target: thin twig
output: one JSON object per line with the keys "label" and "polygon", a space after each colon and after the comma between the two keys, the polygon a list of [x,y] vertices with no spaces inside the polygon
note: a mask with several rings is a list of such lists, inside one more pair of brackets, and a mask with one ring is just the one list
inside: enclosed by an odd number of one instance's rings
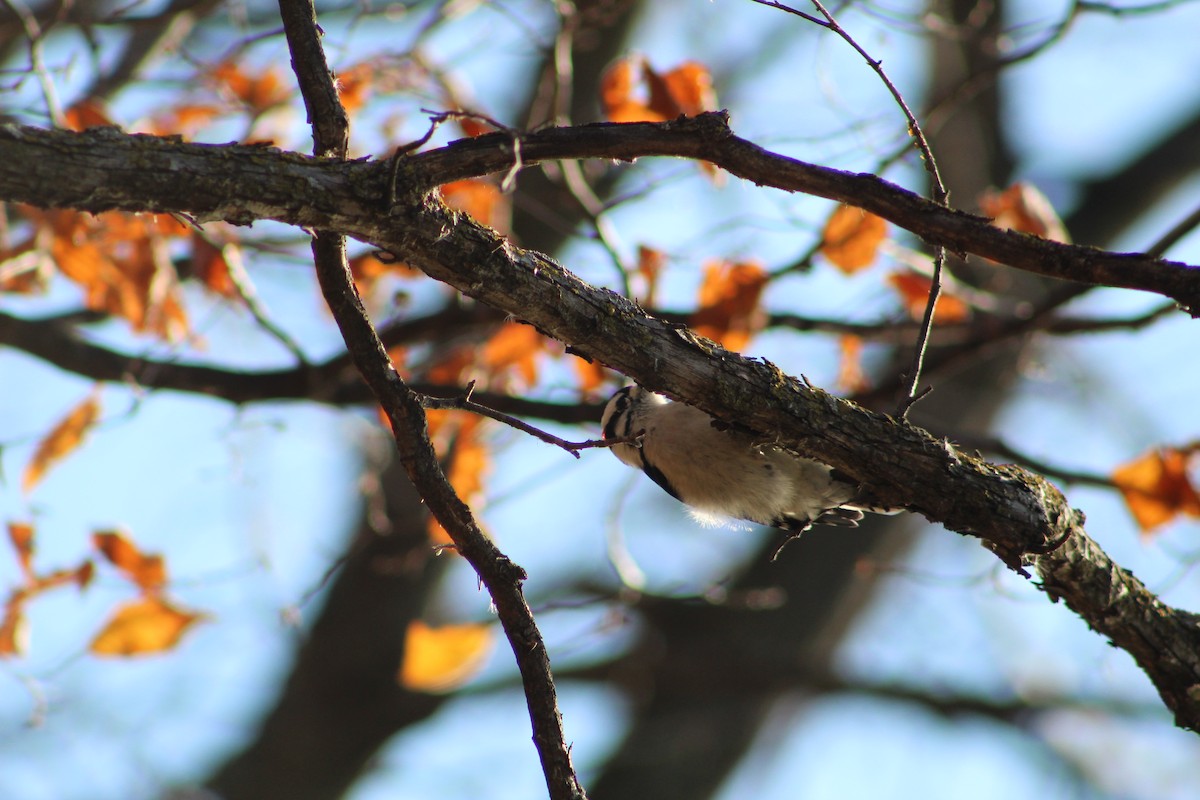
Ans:
{"label": "thin twig", "polygon": [[[546,646],[521,589],[527,574],[495,547],[479,527],[470,508],[462,501],[442,470],[428,434],[427,421],[419,397],[398,374],[368,316],[350,274],[343,234],[323,231],[314,235],[312,247],[318,282],[355,365],[387,416],[402,466],[429,509],[487,588],[521,674],[534,740],[551,800],[585,800],[586,795],[578,780],[565,739]],[[341,159],[346,158],[348,129],[338,129],[347,118],[338,97],[320,43],[313,0],[279,0],[293,64],[312,121],[316,154]],[[394,156],[393,179],[404,153]],[[388,187],[389,200],[394,200],[395,185]]]}
{"label": "thin twig", "polygon": [[499,187],[501,192],[508,193],[513,187],[516,176],[524,167],[521,145],[521,132],[486,115],[479,113],[460,109],[456,110],[434,111],[422,108],[422,112],[431,114],[431,118],[436,124],[449,119],[472,119],[481,121],[510,137],[513,156],[513,162],[500,183]]}
{"label": "thin twig", "polygon": [[[854,49],[877,74],[905,116],[910,134],[922,157],[922,163],[930,178],[933,201],[941,206],[948,207],[948,193],[943,182],[931,149],[918,121],[900,92],[882,67],[882,62],[872,57],[837,21],[819,0],[810,0],[825,20],[820,19],[780,3],[752,0],[757,3],[786,11],[834,32]],[[928,390],[919,392],[918,387],[932,327],[935,309],[941,290],[942,275],[946,257],[946,247],[939,245],[934,248],[934,263],[930,289],[903,398],[897,411],[899,417],[904,418],[915,403],[927,394]]]}
{"label": "thin twig", "polygon": [[398,203],[397,190],[400,168],[406,156],[426,144],[446,117],[439,115],[435,115],[430,118],[431,122],[429,127],[425,134],[417,140],[398,146],[392,155],[389,166],[388,199],[388,207],[392,208]]}
{"label": "thin twig", "polygon": [[1011,446],[1001,439],[994,437],[968,435],[955,440],[961,445],[1010,459],[1033,471],[1056,478],[1064,483],[1085,485],[1111,489],[1115,487],[1115,483],[1110,476],[1062,467],[1033,457]]}
{"label": "thin twig", "polygon": [[464,394],[456,397],[442,398],[420,395],[419,400],[422,407],[427,409],[468,411],[500,422],[530,435],[546,443],[562,448],[578,459],[582,450],[596,448],[610,448],[615,445],[628,443],[640,445],[641,436],[623,437],[575,442],[564,440],[514,417],[470,400],[476,382],[471,381]]}
{"label": "thin twig", "polygon": [[42,92],[49,119],[56,127],[64,127],[64,115],[52,81],[46,68],[43,56],[43,43],[45,32],[39,24],[34,13],[19,0],[2,0],[3,4],[20,20],[28,42],[30,68],[36,77]]}
{"label": "thin twig", "polygon": [[240,248],[230,242],[217,247],[227,267],[228,276],[238,295],[257,323],[295,357],[299,365],[307,367],[310,363],[296,340],[285,330],[272,320],[267,310],[261,301],[241,258]]}
{"label": "thin twig", "polygon": [[1146,251],[1147,255],[1154,257],[1161,257],[1172,247],[1187,235],[1200,226],[1200,208],[1198,208],[1170,229]]}

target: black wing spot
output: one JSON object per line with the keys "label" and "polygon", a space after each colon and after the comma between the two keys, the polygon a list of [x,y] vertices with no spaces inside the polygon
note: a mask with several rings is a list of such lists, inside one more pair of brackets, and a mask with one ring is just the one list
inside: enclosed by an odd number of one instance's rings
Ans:
{"label": "black wing spot", "polygon": [[684,502],[680,495],[661,470],[646,461],[644,448],[637,450],[641,457],[642,468],[646,475],[669,494],[677,500]]}
{"label": "black wing spot", "polygon": [[[615,393],[610,401],[614,403],[613,412],[604,428],[602,434],[604,439],[609,439],[629,436],[632,423],[631,415],[626,413],[631,405],[630,395],[632,391],[632,385],[620,389]],[[625,422],[625,430],[618,434],[616,428],[622,418]]]}

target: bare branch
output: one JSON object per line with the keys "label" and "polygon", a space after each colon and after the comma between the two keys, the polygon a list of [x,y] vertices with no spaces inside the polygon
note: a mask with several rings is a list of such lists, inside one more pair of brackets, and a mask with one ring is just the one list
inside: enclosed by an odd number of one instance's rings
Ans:
{"label": "bare branch", "polygon": [[[930,178],[934,202],[941,206],[948,206],[948,193],[940,175],[934,155],[919,122],[910,109],[902,94],[883,69],[881,61],[872,57],[838,22],[819,0],[810,0],[825,19],[824,26],[835,33],[852,47],[876,73],[902,111],[907,121],[907,128],[921,154],[923,165]],[[905,418],[912,406],[930,391],[918,391],[937,304],[941,292],[943,271],[947,249],[941,245],[935,245],[931,284],[903,394],[897,413],[899,417]],[[810,16],[779,3],[764,3],[760,0],[754,1],[785,10],[821,25]]]}
{"label": "bare branch", "polygon": [[626,437],[575,442],[564,440],[514,417],[473,401],[474,382],[473,380],[464,393],[454,397],[440,398],[425,396],[420,397],[419,401],[423,408],[462,410],[481,415],[507,425],[532,436],[544,442],[564,449],[578,459],[581,450],[595,448],[607,448],[624,443],[638,443],[641,437]]}
{"label": "bare branch", "polygon": [[[508,559],[479,528],[468,506],[458,496],[443,471],[428,435],[427,421],[419,398],[397,373],[365,311],[350,272],[346,254],[344,233],[323,230],[313,237],[312,247],[319,285],[356,366],[378,400],[391,425],[402,465],[430,510],[489,591],[521,674],[536,745],[551,800],[586,800],[565,741],[547,649],[523,595],[524,571]],[[281,0],[280,5],[293,63],[312,122],[316,154],[344,160],[348,143],[348,118],[340,102],[320,46],[315,14],[311,0]]]}

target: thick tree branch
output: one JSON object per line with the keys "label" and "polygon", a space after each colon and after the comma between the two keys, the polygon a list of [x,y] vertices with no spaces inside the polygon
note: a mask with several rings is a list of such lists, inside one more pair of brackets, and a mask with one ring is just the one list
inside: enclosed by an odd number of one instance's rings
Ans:
{"label": "thick tree branch", "polygon": [[[948,209],[870,174],[851,173],[813,165],[765,150],[731,133],[722,114],[715,113],[658,125],[600,125],[546,130],[522,139],[522,158],[527,162],[556,158],[605,157],[630,160],[652,154],[704,159],[758,185],[810,194],[861,207],[911,231],[933,245],[942,245],[956,253],[968,253],[1041,275],[1092,284],[1149,291],[1172,298],[1194,314],[1200,313],[1200,268],[1176,262],[1169,262],[1136,254],[1110,253],[1093,248],[1059,243],[993,226],[987,218]],[[452,173],[469,165],[473,175],[504,170],[512,159],[496,134],[463,141],[414,157],[414,169],[428,167],[438,176],[443,168]]]}
{"label": "thick tree branch", "polygon": [[[1113,563],[1084,531],[1082,514],[1070,508],[1059,491],[1037,475],[977,459],[919,429],[807,387],[767,363],[748,360],[650,316],[625,297],[591,287],[544,255],[522,249],[423,193],[453,169],[449,148],[402,164],[397,207],[379,208],[387,192],[380,164],[327,164],[267,149],[189,145],[108,131],[83,136],[9,127],[0,130],[0,197],[93,210],[175,211],[247,222],[263,217],[316,228],[338,230],[387,251],[466,294],[530,322],[583,355],[600,360],[650,388],[693,403],[720,418],[768,433],[870,485],[883,502],[902,504],[955,531],[979,537],[1011,567],[1033,562],[1050,597],[1063,600],[1095,629],[1129,652],[1147,673],[1181,726],[1200,729],[1200,628],[1197,616],[1163,605],[1136,578]],[[563,130],[532,135],[523,145],[525,159],[604,152],[610,157],[634,157],[657,149],[741,166],[764,182],[787,183],[888,214],[958,250],[965,249],[1046,274],[1073,276],[1160,292],[1194,308],[1200,289],[1199,270],[1182,264],[1066,246],[994,229],[983,219],[942,209],[871,176],[851,175],[782,159],[732,137],[719,117],[659,125],[591,126],[570,131],[594,147],[557,141]],[[482,144],[465,142],[464,158],[489,160],[508,137]],[[380,365],[371,379],[387,385],[399,380],[372,355],[359,361]]]}
{"label": "thick tree branch", "polygon": [[[48,206],[65,206],[94,211],[114,209],[172,211],[188,208],[197,218],[246,223],[265,218],[305,226],[343,230],[349,235],[369,242],[371,223],[386,192],[387,165],[373,162],[323,162],[266,147],[188,144],[158,137],[126,135],[107,128],[78,134],[10,125],[0,128],[0,198]],[[1154,292],[1175,300],[1189,313],[1200,314],[1200,268],[1134,253],[1117,253],[1051,241],[994,226],[985,218],[943,207],[877,177],[820,167],[770,152],[732,134],[723,114],[713,113],[666,123],[601,124],[544,130],[520,135],[522,163],[575,158],[633,159],[656,155],[704,159],[759,185],[819,196],[859,206],[956,253],[972,254],[1044,276],[1092,284]],[[512,134],[498,133],[465,140],[405,160],[400,191],[414,196],[451,180],[510,170],[514,162]]]}

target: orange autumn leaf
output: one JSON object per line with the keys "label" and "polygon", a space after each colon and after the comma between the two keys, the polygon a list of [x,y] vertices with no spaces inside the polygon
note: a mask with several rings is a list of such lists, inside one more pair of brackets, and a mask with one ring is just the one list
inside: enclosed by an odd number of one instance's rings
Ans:
{"label": "orange autumn leaf", "polygon": [[875,261],[880,246],[887,235],[887,224],[882,218],[858,208],[841,203],[831,215],[824,228],[822,236],[821,254],[845,274],[852,274],[869,266]]}
{"label": "orange autumn leaf", "polygon": [[421,274],[418,270],[402,262],[381,261],[376,255],[369,253],[350,259],[348,263],[350,268],[351,274],[360,293],[365,296],[370,294],[376,285],[387,276],[404,277],[415,277]]}
{"label": "orange autumn leaf", "polygon": [[18,294],[32,294],[44,292],[48,285],[52,265],[38,246],[35,235],[30,235],[8,248],[0,248],[0,292]]}
{"label": "orange autumn leaf", "polygon": [[[717,101],[710,71],[700,62],[688,61],[683,63],[659,77],[647,66],[646,73],[651,92],[651,107],[672,118],[679,115],[695,116],[704,112],[716,110]],[[662,89],[655,89],[660,80]]]}
{"label": "orange autumn leaf", "polygon": [[848,394],[853,394],[864,391],[870,386],[862,366],[862,355],[863,341],[860,337],[852,335],[844,335],[839,338],[839,346],[841,358],[836,384],[839,389]]}
{"label": "orange autumn leaf", "polygon": [[26,466],[22,476],[22,490],[27,494],[41,481],[49,469],[54,466],[80,446],[86,435],[97,421],[100,410],[99,386],[86,398],[63,417],[39,444],[32,459]]}
{"label": "orange autumn leaf", "polygon": [[473,138],[496,131],[493,126],[475,117],[467,116],[457,118],[456,122],[466,137]]}
{"label": "orange autumn leaf", "polygon": [[491,649],[494,636],[491,625],[466,624],[431,627],[420,621],[413,621],[408,626],[405,637],[404,658],[398,674],[398,683],[410,691],[428,693],[442,693],[461,686],[479,671]]}
{"label": "orange autumn leaf", "polygon": [[390,271],[390,267],[372,255],[367,254],[349,260],[348,264],[352,278],[359,293],[365,297],[370,295],[376,284]]}
{"label": "orange autumn leaf", "polygon": [[165,562],[160,554],[143,554],[137,546],[125,535],[118,531],[98,531],[93,533],[93,546],[129,580],[145,591],[152,592],[161,588],[167,581]]}
{"label": "orange autumn leaf", "polygon": [[651,307],[655,306],[659,278],[665,268],[667,261],[667,255],[659,250],[642,245],[638,246],[638,260],[635,273],[637,277],[641,279],[644,289],[638,293],[644,305]]}
{"label": "orange autumn leaf", "polygon": [[709,69],[699,62],[687,61],[662,75],[656,72],[642,56],[633,56],[615,61],[601,77],[600,98],[606,119],[613,122],[659,122],[685,115],[691,116],[716,109],[717,101]]}
{"label": "orange autumn leaf", "polygon": [[617,122],[664,121],[666,118],[648,108],[645,102],[634,98],[635,90],[641,79],[643,61],[624,58],[615,62],[602,74],[600,82],[600,98],[605,117],[608,121]]}
{"label": "orange autumn leaf", "polygon": [[[440,410],[429,410],[428,417],[430,434],[439,452],[447,462],[446,477],[460,499],[469,505],[476,503],[483,496],[485,478],[491,466],[490,452],[486,444],[480,437],[481,416],[458,411]],[[428,536],[434,545],[448,544],[453,540],[436,518],[431,516],[428,523]]]}
{"label": "orange autumn leaf", "polygon": [[85,590],[90,584],[94,576],[95,569],[92,560],[87,560],[74,570],[70,572],[70,580],[76,584],[80,591]]}
{"label": "orange autumn leaf", "polygon": [[617,108],[630,101],[640,74],[640,65],[629,58],[620,58],[613,62],[601,75],[599,89],[600,101],[607,115],[611,109]]}
{"label": "orange autumn leaf", "polygon": [[1200,449],[1200,444],[1185,448],[1159,448],[1117,468],[1111,477],[1144,535],[1180,515],[1200,518],[1200,497],[1189,473],[1190,463]]}
{"label": "orange autumn leaf", "polygon": [[338,72],[336,79],[336,86],[339,98],[347,112],[353,112],[362,107],[371,94],[376,73],[376,67],[369,62],[361,62]]}
{"label": "orange autumn leaf", "polygon": [[145,596],[120,606],[89,645],[89,652],[99,656],[129,656],[159,653],[174,648],[188,629],[194,624],[207,618],[204,614],[181,609],[165,599],[157,596]]}
{"label": "orange autumn leaf", "polygon": [[45,574],[38,574],[33,567],[34,540],[35,532],[33,526],[27,523],[9,522],[8,526],[9,536],[18,560],[23,577],[22,585],[12,590],[4,605],[3,615],[0,619],[0,658],[18,656],[28,648],[27,621],[25,617],[25,607],[32,600],[43,593],[61,586],[73,584],[82,591],[90,582],[92,575],[92,563],[89,559],[72,569],[61,569]]}
{"label": "orange autumn leaf", "polygon": [[28,582],[34,578],[32,563],[34,544],[34,527],[28,523],[9,522],[7,526],[10,540],[16,555],[22,573]]}
{"label": "orange autumn leaf", "polygon": [[194,277],[209,290],[216,294],[230,298],[238,296],[237,288],[231,275],[230,268],[222,248],[215,245],[198,232],[193,232],[191,239],[191,270]]}
{"label": "orange autumn leaf", "polygon": [[101,101],[93,99],[86,99],[73,105],[64,112],[64,125],[69,130],[82,131],[95,127],[113,126],[115,124],[108,115]]}
{"label": "orange autumn leaf", "polygon": [[693,116],[704,112],[717,110],[718,104],[710,70],[700,62],[687,61],[669,72],[664,76],[672,96],[686,115]]}
{"label": "orange autumn leaf", "polygon": [[491,375],[498,378],[503,378],[516,373],[527,387],[536,383],[538,373],[537,360],[546,349],[547,340],[532,326],[515,322],[506,322],[485,344],[482,351],[482,360]]}
{"label": "orange autumn leaf", "polygon": [[486,181],[475,179],[467,179],[444,184],[438,188],[445,203],[451,208],[466,213],[482,224],[489,226],[501,233],[507,233],[510,223],[511,211],[509,202],[496,186]]}
{"label": "orange autumn leaf", "polygon": [[282,72],[277,67],[270,67],[259,74],[252,74],[230,61],[225,61],[213,68],[210,74],[211,79],[256,114],[287,101],[289,95],[288,85],[282,80]]}
{"label": "orange autumn leaf", "polygon": [[478,354],[476,346],[470,345],[452,347],[448,352],[442,353],[440,358],[428,366],[426,372],[429,381],[436,384],[453,385],[461,382],[464,376],[476,363]]}
{"label": "orange autumn leaf", "polygon": [[469,437],[461,437],[456,444],[447,478],[461,499],[468,502],[476,500],[483,492],[484,478],[490,466],[490,456],[487,448],[474,434]]}
{"label": "orange autumn leaf", "polygon": [[0,621],[0,658],[10,658],[20,655],[28,649],[28,630],[27,623],[24,613],[24,606],[27,595],[22,589],[13,592],[5,603],[3,617]]}
{"label": "orange autumn leaf", "polygon": [[[913,272],[894,272],[888,276],[888,282],[898,292],[906,309],[913,319],[923,319],[932,285],[932,279]],[[939,295],[934,315],[934,322],[942,324],[961,322],[970,317],[970,307],[962,300],[949,294],[944,287]]]}
{"label": "orange autumn leaf", "polygon": [[1003,191],[989,190],[978,200],[981,213],[992,218],[995,227],[1033,234],[1050,240],[1069,243],[1070,239],[1064,225],[1048,199],[1034,185],[1018,181]]}
{"label": "orange autumn leaf", "polygon": [[223,113],[216,105],[204,103],[180,105],[163,110],[139,125],[143,132],[164,136],[179,135],[189,138]]}
{"label": "orange autumn leaf", "polygon": [[581,357],[576,357],[573,362],[579,378],[579,384],[580,394],[585,397],[590,395],[604,384],[609,374],[600,363],[594,360],[590,361]]}
{"label": "orange autumn leaf", "polygon": [[136,331],[153,333],[170,341],[180,340],[187,331],[187,318],[178,295],[177,280],[166,249],[168,240],[185,234],[183,227],[171,218],[110,212],[94,215],[67,210],[44,211],[29,209],[22,212],[38,229],[39,241],[63,275],[82,287],[86,307],[126,318]]}
{"label": "orange autumn leaf", "polygon": [[768,278],[765,268],[754,262],[715,262],[705,265],[705,276],[700,289],[698,307],[691,317],[690,325],[697,333],[720,343],[730,350],[739,351],[745,348],[751,337],[765,324],[765,316],[758,303]]}

